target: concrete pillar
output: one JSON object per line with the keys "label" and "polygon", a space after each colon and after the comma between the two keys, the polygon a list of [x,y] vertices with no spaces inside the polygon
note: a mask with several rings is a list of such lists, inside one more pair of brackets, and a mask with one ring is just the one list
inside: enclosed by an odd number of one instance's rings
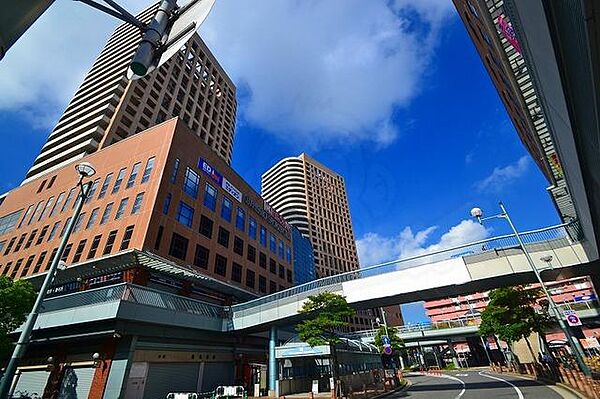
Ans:
{"label": "concrete pillar", "polygon": [[269,396],[274,397],[278,397],[278,383],[277,385],[278,372],[277,361],[275,355],[275,350],[277,343],[278,337],[278,333],[276,327],[271,327],[269,337],[269,350],[268,361],[269,359],[268,372],[269,378],[268,382],[269,392]]}
{"label": "concrete pillar", "polygon": [[453,363],[455,367],[456,368],[460,368],[460,366],[456,352],[454,349],[453,345],[452,340],[449,339],[447,342],[449,347],[449,350],[451,354]]}

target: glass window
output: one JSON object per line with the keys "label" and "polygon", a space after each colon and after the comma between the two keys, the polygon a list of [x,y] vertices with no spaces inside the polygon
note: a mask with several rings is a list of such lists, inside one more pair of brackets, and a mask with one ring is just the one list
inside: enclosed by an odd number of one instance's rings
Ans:
{"label": "glass window", "polygon": [[64,262],[68,261],[67,260],[73,245],[74,244],[70,243],[66,245],[66,246],[61,257],[61,260]]}
{"label": "glass window", "polygon": [[57,232],[60,227],[61,223],[61,221],[57,221],[53,226],[49,236],[48,239],[48,241],[50,241],[55,237]]}
{"label": "glass window", "polygon": [[214,270],[215,274],[217,274],[222,276],[226,276],[227,272],[227,258],[224,257],[218,254],[217,253],[215,260],[215,266]]}
{"label": "glass window", "polygon": [[102,199],[105,196],[109,186],[112,179],[113,173],[109,173],[106,177],[104,181],[98,196],[98,199]]}
{"label": "glass window", "polygon": [[104,255],[110,254],[116,238],[117,232],[117,230],[114,230],[109,233],[106,244],[104,249],[103,254]]}
{"label": "glass window", "polygon": [[247,259],[252,262],[256,262],[256,248],[253,246],[249,244],[247,246]]}
{"label": "glass window", "polygon": [[232,212],[232,202],[228,197],[224,196],[223,195],[223,199],[221,209],[221,217],[226,220],[226,221],[231,222]]}
{"label": "glass window", "polygon": [[59,210],[63,200],[64,200],[65,192],[61,192],[58,197],[55,204],[50,212],[49,217],[51,217],[55,215],[58,210]]}
{"label": "glass window", "polygon": [[142,184],[146,183],[149,179],[151,175],[154,165],[155,161],[155,157],[151,157],[147,162],[142,176],[141,183]]}
{"label": "glass window", "polygon": [[216,207],[217,196],[217,192],[215,188],[211,185],[208,182],[205,187],[204,199],[203,202],[204,206],[212,211],[215,211]]}
{"label": "glass window", "polygon": [[292,257],[291,248],[288,246],[286,246],[285,249],[286,257],[286,261],[289,263],[293,262],[292,261]]}
{"label": "glass window", "polygon": [[277,249],[276,237],[271,233],[269,233],[269,243],[270,251],[275,253]]}
{"label": "glass window", "polygon": [[96,253],[101,239],[101,235],[96,235],[93,240],[89,251],[87,257],[87,259],[90,259],[94,257]]}
{"label": "glass window", "polygon": [[284,259],[284,244],[282,240],[279,240],[278,243],[278,254],[280,259]]}
{"label": "glass window", "polygon": [[210,239],[212,238],[213,226],[213,221],[209,218],[203,215],[201,216],[199,232],[206,237]]}
{"label": "glass window", "polygon": [[279,264],[278,266],[279,272],[279,277],[283,279],[284,277],[285,279],[285,269],[283,265]]}
{"label": "glass window", "polygon": [[198,174],[187,166],[183,186],[183,191],[191,197],[195,199],[198,197],[198,193],[200,178]]}
{"label": "glass window", "polygon": [[92,184],[91,187],[90,187],[85,200],[84,203],[89,203],[93,198],[100,182],[100,179],[96,179]]}
{"label": "glass window", "polygon": [[188,239],[176,233],[173,233],[169,250],[169,255],[182,260],[185,260],[187,256],[187,252],[189,241]]}
{"label": "glass window", "polygon": [[286,269],[286,281],[291,284],[293,281],[292,275],[292,271],[290,269]]}
{"label": "glass window", "polygon": [[255,272],[249,269],[247,269],[246,272],[246,286],[251,288],[254,289],[255,285]]}
{"label": "glass window", "polygon": [[136,162],[133,166],[132,170],[127,182],[126,187],[126,188],[130,188],[134,185],[141,166],[141,162]]}
{"label": "glass window", "polygon": [[237,209],[236,216],[236,228],[241,231],[245,231],[245,212],[242,208],[238,207]]}
{"label": "glass window", "polygon": [[161,245],[163,232],[164,232],[164,228],[161,224],[161,226],[159,226],[155,240],[154,248],[155,250],[159,250]]}
{"label": "glass window", "polygon": [[99,213],[99,208],[94,208],[96,209],[93,209],[86,225],[86,229],[87,229],[91,228],[94,224],[96,220]]}
{"label": "glass window", "polygon": [[260,228],[260,244],[264,247],[266,248],[267,244],[267,231],[265,227],[261,225]]}
{"label": "glass window", "polygon": [[259,275],[259,291],[262,293],[266,293],[267,287],[267,281],[265,276]]}
{"label": "glass window", "polygon": [[20,228],[28,217],[29,217],[33,209],[33,205],[30,205],[25,213],[24,217],[23,218],[19,224],[17,228]]}
{"label": "glass window", "polygon": [[259,266],[264,269],[266,269],[267,265],[267,257],[265,253],[261,252],[259,254]]}
{"label": "glass window", "polygon": [[53,196],[49,198],[38,220],[39,221],[43,220],[48,214],[50,212],[50,208],[51,208],[54,202],[54,198]]}
{"label": "glass window", "polygon": [[122,168],[118,173],[115,183],[111,192],[111,194],[114,194],[118,192],[122,183],[123,180],[126,172],[126,168]]}
{"label": "glass window", "polygon": [[132,214],[138,214],[141,208],[142,202],[143,202],[144,192],[140,193],[138,193],[135,198],[131,213]]}
{"label": "glass window", "polygon": [[269,281],[269,292],[271,293],[275,293],[277,291],[277,287],[275,282],[273,281]]}
{"label": "glass window", "polygon": [[76,249],[72,262],[74,263],[79,262],[84,251],[85,246],[88,240],[84,239],[80,241]]}
{"label": "glass window", "polygon": [[196,247],[194,259],[194,265],[204,269],[208,269],[209,255],[209,250],[205,247],[201,245],[197,244]]}
{"label": "glass window", "polygon": [[107,204],[102,216],[100,223],[100,225],[105,224],[108,220],[110,217],[114,203],[110,202],[112,203]]}
{"label": "glass window", "polygon": [[174,163],[170,178],[170,182],[174,184],[176,181],[179,167],[180,161],[179,159],[176,159]]}
{"label": "glass window", "polygon": [[59,235],[59,237],[63,237],[63,236],[65,233],[66,229],[68,226],[72,218],[73,217],[68,217]]}
{"label": "glass window", "polygon": [[232,269],[231,280],[235,282],[241,283],[242,281],[242,266],[234,262],[232,264]]}
{"label": "glass window", "polygon": [[275,260],[273,259],[269,259],[269,268],[271,273],[276,274],[277,272],[277,264]]}
{"label": "glass window", "polygon": [[234,248],[233,248],[235,253],[241,256],[243,256],[244,246],[244,242],[240,237],[236,236],[234,236]]}
{"label": "glass window", "polygon": [[28,222],[28,225],[32,223],[32,222],[40,213],[43,207],[43,205],[44,201],[40,201],[37,205],[34,212]]}
{"label": "glass window", "polygon": [[62,208],[61,209],[61,213],[68,209],[69,205],[73,199],[77,188],[72,188],[69,192],[65,201]]}
{"label": "glass window", "polygon": [[26,249],[30,247],[34,240],[37,234],[38,230],[36,229],[34,229],[31,233],[24,247],[24,249]]}
{"label": "glass window", "polygon": [[229,242],[230,232],[224,228],[223,227],[219,227],[218,234],[218,243],[223,246],[227,248],[229,244]]}
{"label": "glass window", "polygon": [[255,219],[251,217],[249,217],[249,225],[248,234],[250,237],[251,238],[255,240],[256,239],[257,229],[257,223]]}
{"label": "glass window", "polygon": [[34,274],[39,272],[47,254],[47,251],[43,251],[40,255],[36,264],[33,271]]}
{"label": "glass window", "polygon": [[163,204],[163,214],[168,215],[172,198],[172,194],[170,193],[168,193],[165,197]]}
{"label": "glass window", "polygon": [[14,252],[18,252],[21,248],[27,235],[27,233],[23,233],[17,242],[16,246],[15,247]]}
{"label": "glass window", "polygon": [[81,227],[86,214],[85,212],[81,212],[76,221],[75,225],[73,229],[73,233],[74,233],[80,230]]}
{"label": "glass window", "polygon": [[[38,238],[35,244],[36,245],[38,245],[42,243],[46,235],[49,228],[49,225],[45,225],[42,229]],[[0,246],[0,252],[1,250],[1,244]]]}
{"label": "glass window", "polygon": [[128,202],[128,198],[123,198],[120,202],[115,216],[115,220],[117,220],[121,219],[125,212]]}
{"label": "glass window", "polygon": [[134,229],[134,225],[131,225],[126,227],[123,238],[121,243],[120,250],[121,251],[128,249]]}
{"label": "glass window", "polygon": [[180,201],[177,212],[176,220],[182,224],[190,228],[192,227],[193,222],[194,208],[193,208],[182,201]]}
{"label": "glass window", "polygon": [[7,215],[0,218],[0,235],[4,234],[10,231],[14,228],[20,217],[23,211],[22,209],[20,210]]}

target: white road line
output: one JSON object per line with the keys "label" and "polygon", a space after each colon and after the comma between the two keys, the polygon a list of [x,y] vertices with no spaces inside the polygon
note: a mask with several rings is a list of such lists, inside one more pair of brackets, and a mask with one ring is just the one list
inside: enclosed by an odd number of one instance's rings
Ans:
{"label": "white road line", "polygon": [[404,375],[408,375],[412,374],[415,375],[419,375],[438,378],[442,378],[449,379],[454,381],[458,381],[462,385],[462,389],[460,392],[454,399],[459,399],[465,394],[466,390],[466,386],[465,382],[460,379],[453,376],[443,374],[439,375],[434,375],[423,373],[408,373]]}
{"label": "white road line", "polygon": [[482,372],[477,373],[481,376],[489,378],[496,380],[501,381],[513,387],[515,390],[517,394],[519,399],[524,399],[524,397],[520,389],[510,382],[504,379],[486,374]]}

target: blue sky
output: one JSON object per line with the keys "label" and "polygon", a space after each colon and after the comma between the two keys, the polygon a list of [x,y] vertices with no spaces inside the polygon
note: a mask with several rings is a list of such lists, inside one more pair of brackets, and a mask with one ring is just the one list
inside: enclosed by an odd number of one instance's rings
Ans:
{"label": "blue sky", "polygon": [[[261,1],[248,10],[232,0],[219,0],[200,32],[238,87],[239,107],[233,166],[259,192],[261,173],[282,157],[306,152],[345,177],[356,236],[363,265],[396,258],[428,246],[470,241],[507,231],[500,222],[483,228],[468,221],[468,210],[475,205],[496,212],[498,199],[504,201],[520,229],[536,228],[559,222],[546,190],[547,183],[523,147],[476,52],[450,1],[442,0],[361,2],[357,0]],[[75,2],[57,2],[9,52],[0,65],[0,133],[6,142],[0,149],[0,190],[5,191],[19,184],[48,134],[116,22]],[[423,320],[421,305],[403,307],[407,321]],[[124,2],[134,11],[143,6],[143,1]]]}

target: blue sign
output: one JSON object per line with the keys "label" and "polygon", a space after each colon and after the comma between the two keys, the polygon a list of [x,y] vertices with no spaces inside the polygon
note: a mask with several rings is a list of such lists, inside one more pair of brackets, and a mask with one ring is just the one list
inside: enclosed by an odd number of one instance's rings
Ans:
{"label": "blue sign", "polygon": [[215,168],[214,168],[207,162],[202,158],[200,158],[198,164],[198,168],[200,169],[207,175],[216,183],[220,186],[222,185],[223,176],[217,172]]}
{"label": "blue sign", "polygon": [[389,337],[385,335],[384,334],[381,338],[382,343],[384,347],[389,346],[391,346],[391,342]]}
{"label": "blue sign", "polygon": [[589,295],[585,295],[575,296],[574,299],[577,302],[581,302],[592,301],[597,299],[595,294],[587,294]]}

